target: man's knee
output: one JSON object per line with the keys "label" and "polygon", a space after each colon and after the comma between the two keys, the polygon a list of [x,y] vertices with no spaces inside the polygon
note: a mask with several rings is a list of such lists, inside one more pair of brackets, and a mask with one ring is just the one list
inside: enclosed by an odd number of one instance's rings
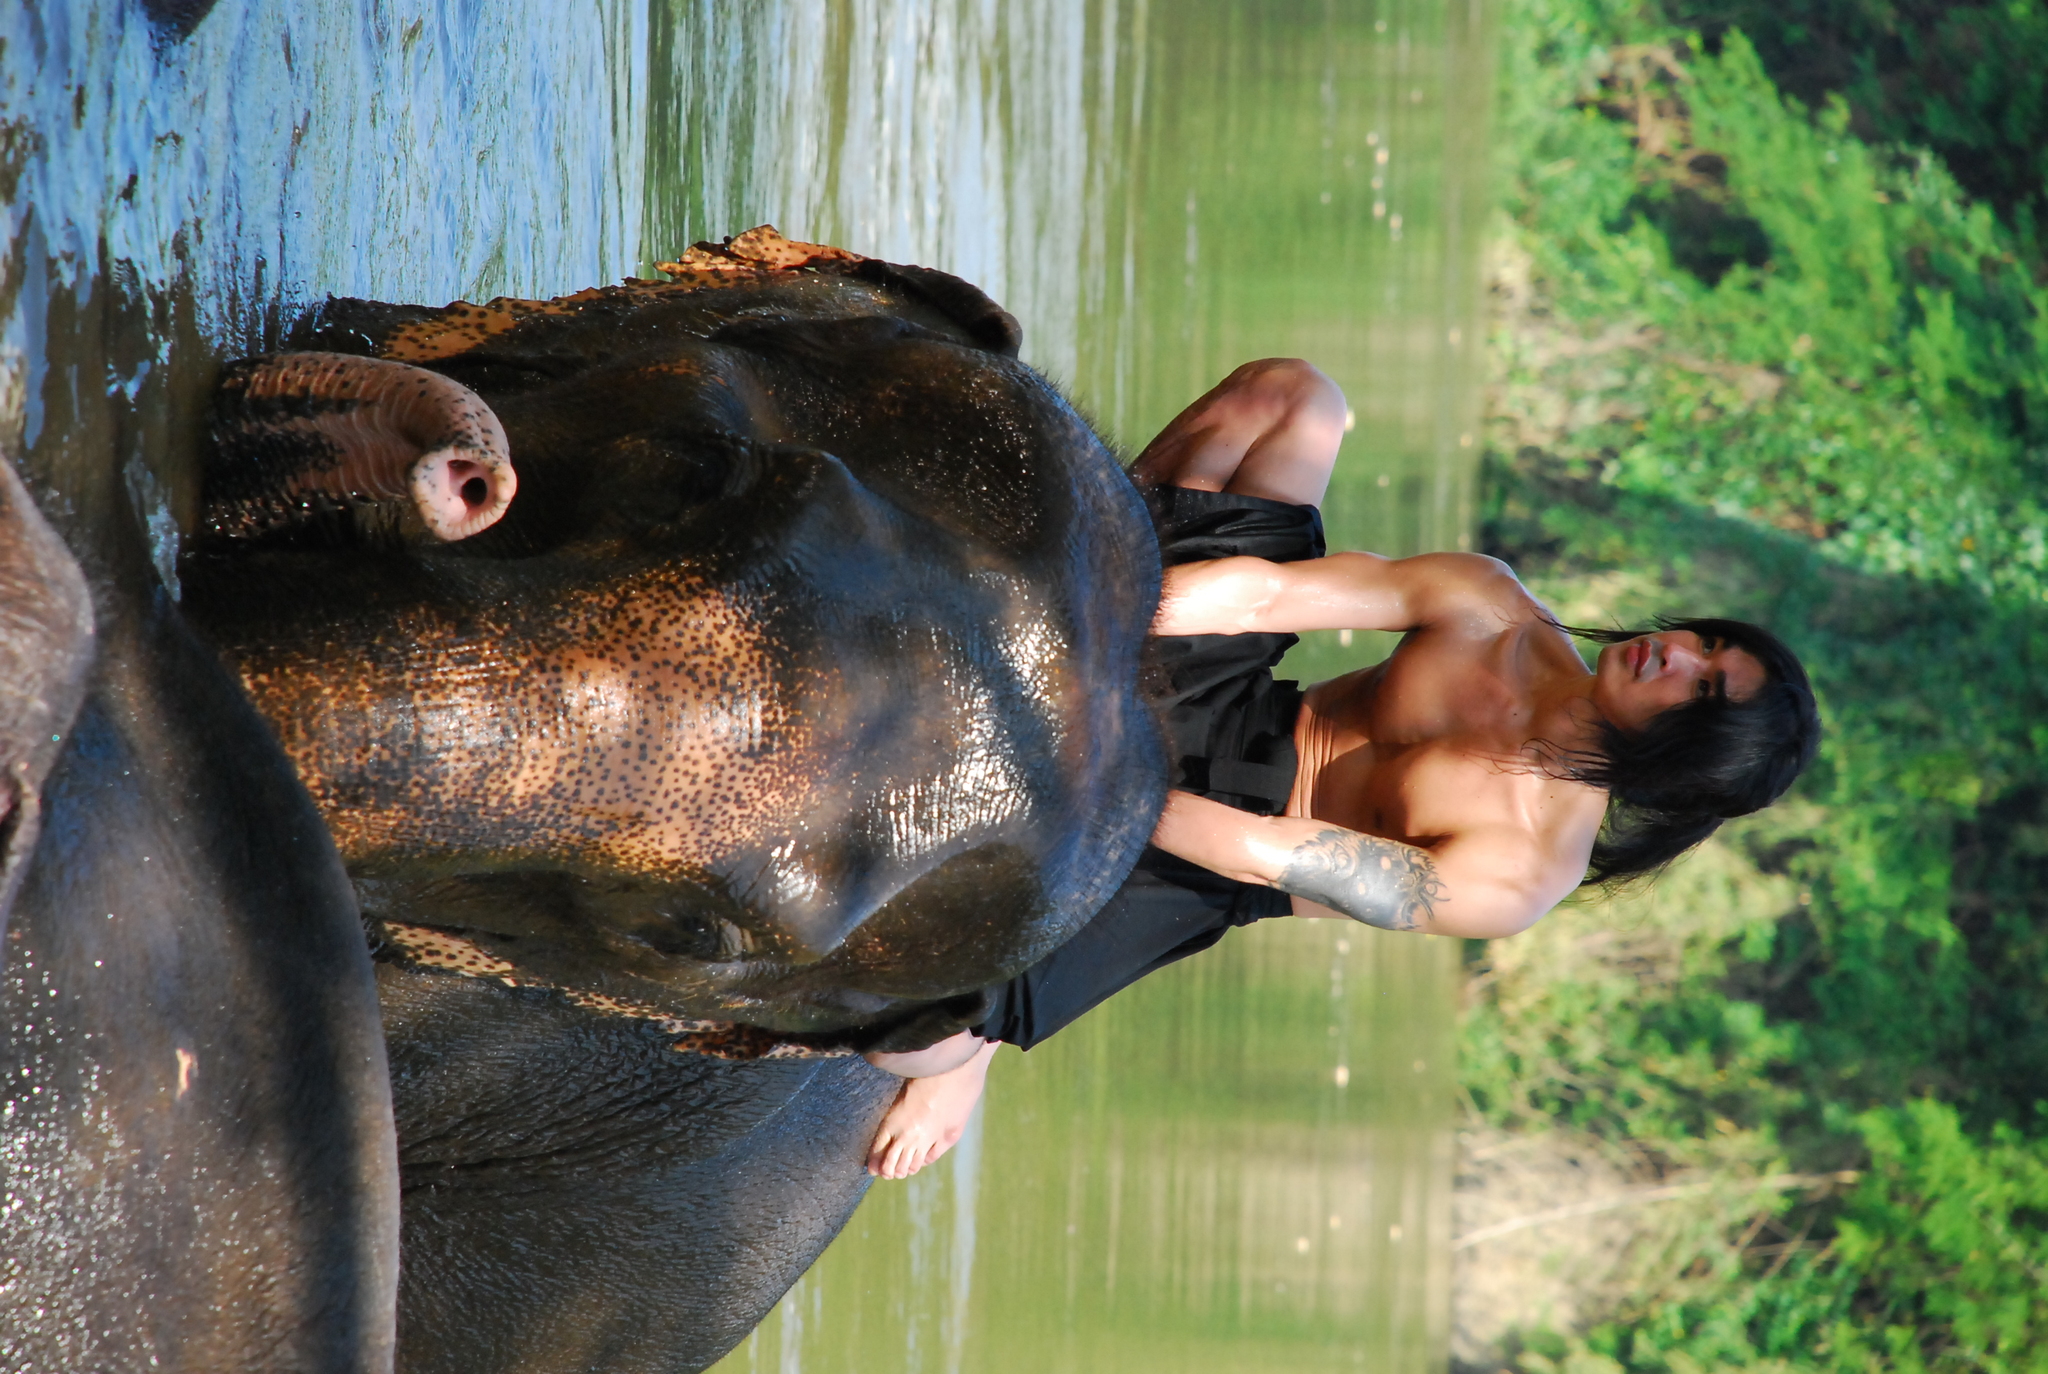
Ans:
{"label": "man's knee", "polygon": [[1285,422],[1334,423],[1341,426],[1346,404],[1340,388],[1322,371],[1303,359],[1293,358],[1274,358],[1252,361],[1236,369],[1218,390],[1245,411],[1256,411],[1267,427]]}
{"label": "man's knee", "polygon": [[951,1071],[970,1061],[986,1042],[969,1031],[963,1031],[923,1050],[903,1052],[870,1052],[863,1056],[872,1065],[903,1078],[920,1078],[937,1076]]}
{"label": "man's knee", "polygon": [[1255,360],[1239,366],[1226,381],[1226,385],[1294,399],[1314,396],[1322,390],[1334,389],[1334,383],[1317,367],[1303,359],[1282,357]]}

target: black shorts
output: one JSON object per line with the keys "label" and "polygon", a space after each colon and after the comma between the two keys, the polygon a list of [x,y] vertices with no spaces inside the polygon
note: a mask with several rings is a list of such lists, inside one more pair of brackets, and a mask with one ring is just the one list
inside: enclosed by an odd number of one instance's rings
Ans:
{"label": "black shorts", "polygon": [[[1291,912],[1291,898],[1269,887],[1239,883],[1149,846],[1119,891],[1071,940],[1016,977],[989,990],[992,1010],[974,1033],[1029,1048],[1152,971],[1216,944],[1230,928]],[[1147,643],[1143,686],[1167,733],[1172,785],[1262,816],[1284,812],[1298,767],[1292,736],[1302,697],[1296,683],[1273,680],[1270,669],[1298,640],[1291,633],[1155,637]],[[1324,556],[1325,542],[1317,509],[1243,496],[1166,487],[1147,493],[1166,566],[1243,554],[1283,562]]]}

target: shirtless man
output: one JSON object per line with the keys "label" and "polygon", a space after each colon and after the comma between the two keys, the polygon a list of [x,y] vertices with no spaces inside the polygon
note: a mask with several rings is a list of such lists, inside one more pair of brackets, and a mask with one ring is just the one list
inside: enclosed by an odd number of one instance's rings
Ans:
{"label": "shirtless man", "polygon": [[[1181,414],[1140,456],[1133,473],[1149,491],[1169,566],[1154,633],[1174,665],[1161,708],[1182,761],[1152,845],[1122,892],[1068,944],[1000,990],[989,1021],[920,1052],[868,1056],[908,1081],[870,1149],[871,1173],[905,1178],[946,1152],[974,1110],[997,1042],[1029,1047],[1127,983],[1261,916],[1348,917],[1389,930],[1492,938],[1522,931],[1578,886],[1652,870],[1704,839],[1723,819],[1762,808],[1782,794],[1815,753],[1819,725],[1803,669],[1774,636],[1738,621],[1676,621],[1646,633],[1566,631],[1498,559],[1454,552],[1393,560],[1364,552],[1323,556],[1317,519],[1347,415],[1343,394],[1317,370],[1295,359],[1248,363]],[[1296,693],[1264,672],[1301,630],[1370,629],[1405,633],[1389,659]],[[1265,740],[1231,715],[1277,718],[1284,740]],[[1590,673],[1573,635],[1605,641]],[[1215,664],[1243,645],[1248,674]]]}

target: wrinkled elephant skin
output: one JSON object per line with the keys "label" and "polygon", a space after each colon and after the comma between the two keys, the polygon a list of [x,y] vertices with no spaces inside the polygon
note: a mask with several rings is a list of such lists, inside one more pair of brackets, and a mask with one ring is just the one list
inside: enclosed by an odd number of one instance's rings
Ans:
{"label": "wrinkled elephant skin", "polygon": [[94,648],[90,595],[82,571],[41,515],[12,466],[0,458],[0,936],[41,827],[41,792],[81,703]]}
{"label": "wrinkled elephant skin", "polygon": [[739,1340],[835,1235],[867,1186],[862,1153],[897,1084],[851,1051],[924,1045],[975,1017],[981,987],[1028,963],[1086,921],[1136,858],[1165,795],[1157,729],[1136,695],[1138,650],[1158,593],[1157,553],[1139,499],[1091,429],[1016,355],[1015,323],[964,282],[753,232],[675,263],[671,282],[439,310],[336,301],[290,354],[229,370],[215,427],[220,446],[174,606],[108,464],[109,519],[62,527],[89,580],[0,470],[0,766],[0,920],[7,921],[7,1039],[0,1046],[0,1368],[25,1371],[679,1371],[703,1369]]}
{"label": "wrinkled elephant skin", "polygon": [[582,1012],[548,993],[386,967],[378,970],[389,1034],[405,1188],[399,1367],[409,1374],[489,1374],[512,1370],[664,1374],[706,1367],[740,1341],[840,1229],[865,1191],[864,1148],[899,1082],[856,1057],[736,1061],[674,1051],[644,1024]]}
{"label": "wrinkled elephant skin", "polygon": [[[255,1370],[374,1374],[393,1360],[398,1228],[398,1176],[385,1057],[371,972],[350,884],[315,810],[232,677],[177,618],[160,591],[118,573],[96,583],[98,633],[66,651],[0,615],[0,661],[29,662],[24,646],[39,645],[50,671],[38,692],[10,675],[0,716],[61,736],[39,795],[40,830],[21,864],[6,936],[5,1024],[0,1053],[0,1368],[28,1373]],[[40,588],[62,602],[85,585],[71,556],[53,541],[36,545]],[[24,549],[18,526],[0,544],[0,563],[18,583]],[[2,461],[9,502],[26,498]]]}
{"label": "wrinkled elephant skin", "polygon": [[[504,428],[519,493],[490,530],[437,545],[402,504],[310,511],[294,529],[226,537],[186,562],[187,605],[239,672],[336,835],[376,937],[405,1193],[399,1367],[408,1374],[704,1368],[742,1338],[838,1230],[867,1186],[863,1149],[898,1085],[846,1049],[924,1045],[973,1018],[981,988],[1034,959],[1089,918],[1136,858],[1164,799],[1160,744],[1136,693],[1138,651],[1158,593],[1157,552],[1139,499],[1100,441],[1046,382],[1015,360],[1015,322],[957,280],[754,233],[675,264],[672,284],[635,283],[560,300],[424,309],[337,301],[303,343],[431,369],[480,397]],[[265,521],[278,510],[273,472],[241,483]],[[212,505],[220,530],[249,528],[229,501]]]}

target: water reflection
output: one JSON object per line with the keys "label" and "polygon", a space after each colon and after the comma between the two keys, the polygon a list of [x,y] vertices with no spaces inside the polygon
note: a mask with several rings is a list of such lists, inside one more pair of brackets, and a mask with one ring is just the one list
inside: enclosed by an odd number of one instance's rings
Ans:
{"label": "water reflection", "polygon": [[208,336],[244,336],[328,292],[438,302],[457,296],[555,293],[615,277],[638,262],[645,148],[646,8],[636,0],[528,0],[489,6],[424,4],[218,3],[186,42],[165,42],[136,5],[30,1],[7,9],[0,92],[21,170],[9,206],[13,242],[32,217],[62,284],[118,268],[147,289],[188,278]]}
{"label": "water reflection", "polygon": [[1258,929],[1144,982],[1030,1055],[1000,1054],[988,1101],[964,1152],[906,1184],[878,1185],[832,1250],[721,1369],[829,1374],[887,1366],[908,1371],[1440,1369],[1446,1276],[1444,1077],[1448,1047],[1446,970],[1415,943],[1341,927],[1297,923]]}
{"label": "water reflection", "polygon": [[221,0],[181,43],[130,4],[31,0],[0,8],[0,172],[9,255],[0,278],[0,434],[26,447],[28,468],[47,497],[62,492],[90,524],[107,503],[85,489],[127,464],[160,529],[190,518],[190,433],[216,359],[272,346],[296,317],[329,293],[438,303],[456,297],[554,294],[621,276],[639,261],[646,140],[647,11],[642,0],[520,0],[500,5]]}
{"label": "water reflection", "polygon": [[[1334,542],[1398,552],[1455,545],[1470,519],[1474,234],[1487,81],[1481,12],[1460,6],[1223,0],[511,0],[221,0],[181,43],[130,4],[35,0],[0,10],[0,176],[9,253],[0,267],[0,440],[17,447],[60,525],[139,540],[167,574],[179,524],[192,519],[192,441],[216,360],[269,345],[326,293],[424,301],[558,293],[640,271],[686,242],[771,220],[793,234],[944,268],[980,283],[1024,319],[1028,352],[1114,434],[1135,444],[1240,359],[1274,353],[1314,357],[1347,388],[1359,423],[1329,508]],[[747,1370],[1412,1369],[1441,1364],[1446,1248],[1449,948],[1362,931],[1277,923],[1148,982],[1029,1057],[1004,1052],[983,1119],[940,1170],[875,1192],[839,1243],[730,1362]],[[1331,637],[1301,651],[1304,677],[1358,660]]]}

